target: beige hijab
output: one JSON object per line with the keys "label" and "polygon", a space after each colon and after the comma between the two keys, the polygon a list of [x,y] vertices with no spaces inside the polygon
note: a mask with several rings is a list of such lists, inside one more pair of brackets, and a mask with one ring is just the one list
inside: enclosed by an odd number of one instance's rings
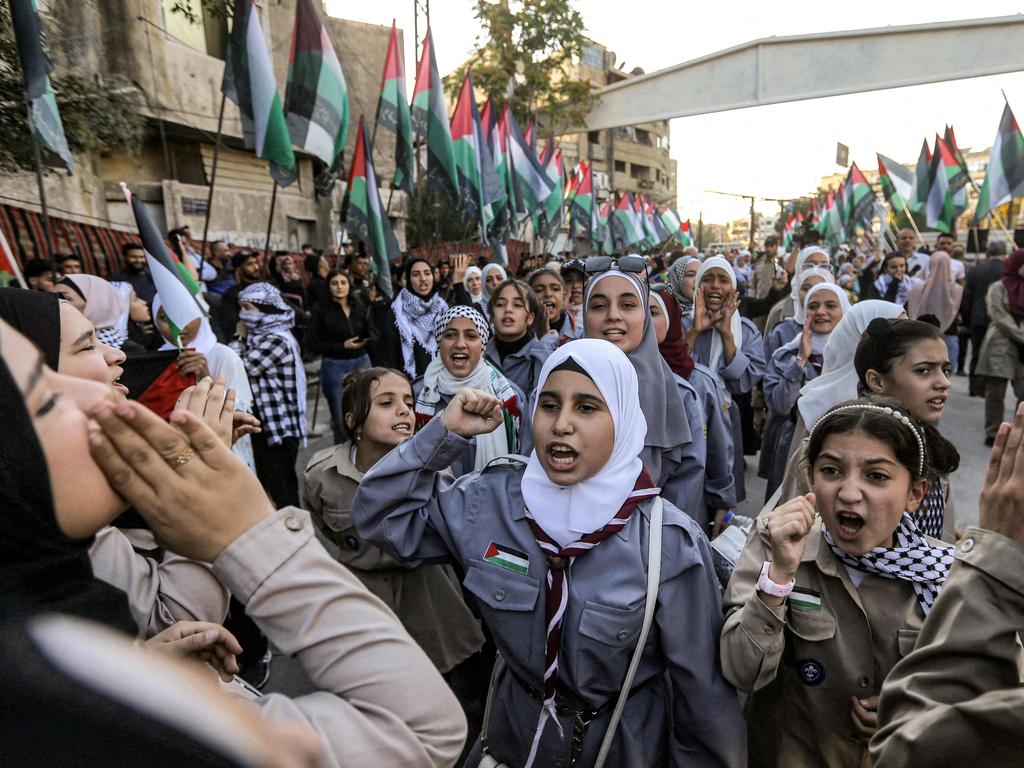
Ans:
{"label": "beige hijab", "polygon": [[952,281],[951,258],[946,251],[936,251],[930,257],[928,278],[924,283],[915,285],[908,294],[906,305],[908,316],[915,320],[924,315],[933,315],[938,318],[941,331],[945,332],[956,318],[961,302],[963,287]]}

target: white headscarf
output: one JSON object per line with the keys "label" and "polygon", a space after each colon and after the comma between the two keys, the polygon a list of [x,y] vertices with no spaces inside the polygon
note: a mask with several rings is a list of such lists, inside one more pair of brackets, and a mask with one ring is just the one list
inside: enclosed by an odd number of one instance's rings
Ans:
{"label": "white headscarf", "polygon": [[834,283],[835,281],[831,271],[823,268],[815,267],[810,267],[800,272],[795,275],[793,282],[791,295],[793,298],[795,310],[793,318],[795,322],[802,326],[805,320],[805,309],[806,295],[804,302],[800,302],[799,297],[799,293],[805,282],[813,277],[819,277],[826,283]]}
{"label": "white headscarf", "polygon": [[[811,255],[818,254],[823,254],[829,258],[829,263],[831,263],[831,258],[828,251],[818,246],[809,246],[802,249],[798,254],[795,264],[795,268],[791,286],[790,299],[792,300],[794,308],[799,307],[800,303],[799,298],[799,288],[798,281],[801,275],[805,270],[805,265],[807,260]],[[819,267],[808,267],[811,268],[822,269]]]}
{"label": "white headscarf", "polygon": [[507,274],[504,268],[500,265],[496,263],[489,263],[482,268],[481,275],[481,284],[482,298],[478,300],[486,313],[491,295],[487,287],[487,278],[490,273],[496,271],[500,273],[502,282],[507,279]]}
{"label": "white headscarf", "polygon": [[823,373],[802,387],[797,406],[808,430],[835,403],[858,398],[858,376],[855,369],[854,356],[861,337],[870,322],[876,318],[894,319],[905,312],[901,306],[882,300],[866,300],[853,305],[833,331],[824,349]]}
{"label": "white headscarf", "polygon": [[549,480],[535,449],[531,455],[521,483],[525,503],[538,525],[561,546],[574,542],[584,535],[600,529],[617,513],[631,492],[643,467],[639,455],[644,445],[647,423],[639,405],[638,380],[633,366],[623,352],[605,340],[582,339],[568,342],[550,355],[541,370],[538,387],[539,394],[554,369],[571,357],[588,375],[598,388],[610,412],[614,427],[613,449],[607,462],[595,476],[571,486],[560,486]]}
{"label": "white headscarf", "polygon": [[67,275],[64,280],[71,282],[83,297],[86,303],[83,314],[95,327],[98,340],[119,350],[127,337],[127,319],[122,330],[121,316],[126,318],[130,305],[129,300],[110,282],[97,276],[86,274]]}
{"label": "white headscarf", "polygon": [[[732,267],[726,259],[720,256],[713,256],[703,262],[695,277],[695,297],[694,306],[696,306],[696,291],[701,291],[701,282],[704,275],[712,269],[717,268],[721,270],[728,276],[734,291],[737,287],[737,280]],[[717,376],[718,366],[723,350],[723,346],[720,334],[716,329],[712,328],[710,356],[707,365]],[[738,349],[742,344],[742,325],[740,313],[738,309],[731,315],[730,328],[735,343]],[[689,314],[693,315],[693,309]]]}
{"label": "white headscarf", "polygon": [[[472,301],[479,302],[484,298],[483,285],[483,278],[481,269],[475,266],[471,266],[466,269],[463,280],[463,284]],[[479,292],[475,293],[470,292],[468,286],[468,279],[474,275],[481,277],[481,289]]]}
{"label": "white headscarf", "polygon": [[[824,292],[832,293],[840,303],[843,318],[850,309],[850,304],[845,291],[837,285],[831,282],[824,282],[811,287],[805,297],[804,302],[801,308],[802,318],[806,321],[807,308],[813,295]],[[811,335],[812,349],[812,354],[822,355],[832,333],[817,333],[812,331]],[[780,348],[789,350],[798,349],[802,341],[802,333],[798,335]]]}

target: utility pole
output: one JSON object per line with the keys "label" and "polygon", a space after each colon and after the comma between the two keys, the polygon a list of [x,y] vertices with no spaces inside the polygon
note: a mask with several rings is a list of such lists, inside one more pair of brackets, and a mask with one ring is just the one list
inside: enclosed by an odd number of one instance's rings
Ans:
{"label": "utility pole", "polygon": [[753,252],[755,244],[756,214],[754,204],[756,200],[775,202],[780,203],[780,213],[784,211],[785,204],[790,199],[784,199],[758,196],[747,194],[717,191],[715,190],[704,190],[705,192],[744,199],[750,201],[750,226],[749,249]]}

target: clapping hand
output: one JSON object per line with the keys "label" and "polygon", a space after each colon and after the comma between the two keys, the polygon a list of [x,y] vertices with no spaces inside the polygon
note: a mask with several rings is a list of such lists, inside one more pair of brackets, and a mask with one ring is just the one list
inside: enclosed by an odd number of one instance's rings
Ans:
{"label": "clapping hand", "polygon": [[797,359],[801,369],[805,366],[812,352],[812,339],[810,318],[805,318],[801,336],[801,340]]}

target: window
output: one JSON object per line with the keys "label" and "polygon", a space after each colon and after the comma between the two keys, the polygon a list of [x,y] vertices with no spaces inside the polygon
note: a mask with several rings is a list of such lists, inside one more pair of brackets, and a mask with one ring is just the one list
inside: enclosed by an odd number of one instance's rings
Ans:
{"label": "window", "polygon": [[593,145],[600,145],[600,131],[588,131],[588,142]]}
{"label": "window", "polygon": [[631,177],[638,180],[650,180],[651,176],[651,167],[634,163],[631,166]]}
{"label": "window", "polygon": [[614,163],[614,167],[616,172],[626,172],[626,162],[617,160]]}
{"label": "window", "polygon": [[593,46],[583,46],[583,64],[589,67],[603,71],[605,67],[605,55],[602,50]]}
{"label": "window", "polygon": [[637,142],[648,146],[652,146],[651,135],[649,131],[642,129],[635,129],[636,139]]}
{"label": "window", "polygon": [[[161,0],[164,28],[169,35],[184,44],[200,52],[223,59],[226,54],[226,44],[228,33],[226,20],[217,18],[202,9],[200,0]],[[193,24],[183,13],[173,11],[176,5],[186,5],[197,18]]]}

